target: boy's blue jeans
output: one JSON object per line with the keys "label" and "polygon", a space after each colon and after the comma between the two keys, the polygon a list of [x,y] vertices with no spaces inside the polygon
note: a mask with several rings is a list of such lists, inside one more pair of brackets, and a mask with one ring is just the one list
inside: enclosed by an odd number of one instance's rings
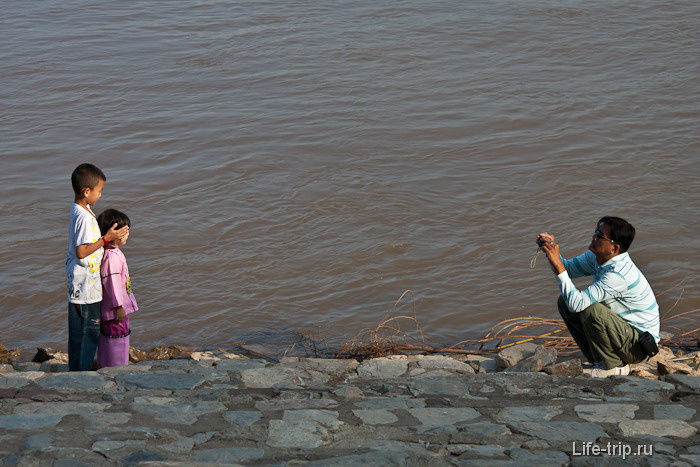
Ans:
{"label": "boy's blue jeans", "polygon": [[92,370],[96,352],[100,330],[101,302],[80,305],[78,304],[69,303],[68,311],[69,331],[68,353],[69,367],[69,371],[87,371]]}

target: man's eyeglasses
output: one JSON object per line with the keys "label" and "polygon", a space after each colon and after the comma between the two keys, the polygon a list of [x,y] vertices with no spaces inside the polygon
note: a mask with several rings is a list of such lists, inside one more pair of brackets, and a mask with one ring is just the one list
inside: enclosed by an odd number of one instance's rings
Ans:
{"label": "man's eyeglasses", "polygon": [[609,241],[614,244],[615,242],[614,240],[607,238],[603,235],[605,234],[599,230],[595,230],[594,235],[596,238],[605,240]]}

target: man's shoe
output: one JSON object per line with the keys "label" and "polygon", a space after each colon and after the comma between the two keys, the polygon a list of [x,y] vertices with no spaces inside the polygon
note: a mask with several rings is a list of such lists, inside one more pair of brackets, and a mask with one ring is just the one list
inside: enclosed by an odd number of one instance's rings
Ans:
{"label": "man's shoe", "polygon": [[628,375],[630,370],[629,365],[626,365],[609,369],[599,368],[593,368],[583,369],[583,374],[591,377],[598,378],[604,378],[610,376],[621,376]]}

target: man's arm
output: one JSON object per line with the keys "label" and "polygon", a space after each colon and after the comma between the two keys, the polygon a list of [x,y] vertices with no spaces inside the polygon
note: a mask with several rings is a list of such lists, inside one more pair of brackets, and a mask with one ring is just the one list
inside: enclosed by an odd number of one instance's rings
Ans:
{"label": "man's arm", "polygon": [[[552,242],[550,243],[544,243],[542,247],[553,270],[556,275],[562,296],[570,311],[575,312],[579,312],[594,303],[601,302],[619,296],[618,290],[623,290],[625,287],[624,281],[618,275],[612,274],[604,274],[600,279],[595,281],[591,286],[580,292],[574,285],[561,257],[558,244]],[[573,259],[570,263],[573,264],[574,260],[580,259],[581,265],[588,264],[588,261],[584,261],[587,254],[585,254]],[[581,272],[585,272],[586,268]]]}
{"label": "man's arm", "polygon": [[576,257],[567,260],[562,258],[563,264],[570,278],[589,276],[593,274],[595,269],[595,256],[589,249],[586,252]]}
{"label": "man's arm", "polygon": [[626,289],[626,284],[617,274],[611,273],[604,274],[600,279],[595,281],[587,288],[582,291],[577,289],[566,271],[557,276],[557,280],[561,291],[561,295],[570,311],[575,312],[580,312],[592,304],[602,302],[619,297],[621,290]]}

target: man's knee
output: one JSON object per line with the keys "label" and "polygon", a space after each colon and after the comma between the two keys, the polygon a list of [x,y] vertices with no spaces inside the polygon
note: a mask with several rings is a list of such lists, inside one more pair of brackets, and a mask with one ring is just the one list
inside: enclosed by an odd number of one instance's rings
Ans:
{"label": "man's knee", "polygon": [[571,312],[568,307],[562,296],[560,295],[557,302],[557,306],[560,313],[563,316],[568,313],[572,313]]}
{"label": "man's knee", "polygon": [[599,303],[594,303],[580,312],[581,316],[581,320],[585,327],[590,327],[591,325],[606,326],[604,323],[609,322],[612,312],[608,307]]}

